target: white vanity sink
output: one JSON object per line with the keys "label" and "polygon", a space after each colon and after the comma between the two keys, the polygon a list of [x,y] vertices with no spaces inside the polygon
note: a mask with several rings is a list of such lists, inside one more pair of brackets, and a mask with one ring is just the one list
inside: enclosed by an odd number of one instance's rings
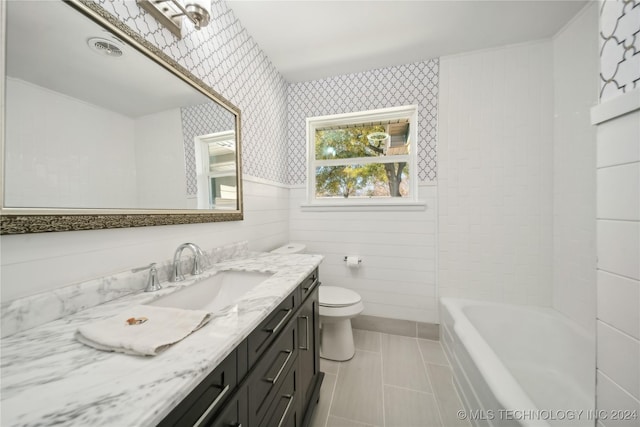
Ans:
{"label": "white vanity sink", "polygon": [[272,276],[272,273],[241,271],[222,271],[168,295],[159,298],[149,303],[149,305],[185,309],[205,310],[211,312],[217,311],[233,303],[250,290]]}

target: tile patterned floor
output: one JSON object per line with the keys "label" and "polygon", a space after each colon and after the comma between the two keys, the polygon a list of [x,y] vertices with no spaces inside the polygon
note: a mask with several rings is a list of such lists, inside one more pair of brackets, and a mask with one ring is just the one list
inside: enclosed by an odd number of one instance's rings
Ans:
{"label": "tile patterned floor", "polygon": [[346,362],[334,362],[321,359],[321,369],[325,374],[318,405],[312,418],[311,427],[361,427],[365,426],[394,427],[470,427],[469,422],[457,420],[456,414],[462,405],[452,382],[451,368],[439,342],[354,329],[354,339],[356,350],[354,358]]}

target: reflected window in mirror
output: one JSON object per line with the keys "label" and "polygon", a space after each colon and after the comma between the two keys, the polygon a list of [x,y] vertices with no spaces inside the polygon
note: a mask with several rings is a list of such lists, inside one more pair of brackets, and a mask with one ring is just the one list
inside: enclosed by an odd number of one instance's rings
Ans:
{"label": "reflected window in mirror", "polygon": [[209,209],[236,209],[237,200],[236,184],[235,143],[235,131],[224,131],[218,133],[196,137],[197,161],[198,185],[197,183],[198,205],[206,203]]}

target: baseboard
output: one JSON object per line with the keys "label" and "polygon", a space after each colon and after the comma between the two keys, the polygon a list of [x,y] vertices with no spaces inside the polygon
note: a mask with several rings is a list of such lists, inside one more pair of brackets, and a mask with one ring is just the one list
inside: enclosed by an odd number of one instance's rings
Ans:
{"label": "baseboard", "polygon": [[365,315],[361,315],[352,319],[352,328],[404,336],[418,338],[434,340],[439,340],[439,325],[431,323],[413,321],[387,318]]}

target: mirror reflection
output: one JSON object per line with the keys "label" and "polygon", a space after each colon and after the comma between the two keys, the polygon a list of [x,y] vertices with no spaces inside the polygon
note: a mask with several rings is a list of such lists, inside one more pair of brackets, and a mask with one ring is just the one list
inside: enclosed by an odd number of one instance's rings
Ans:
{"label": "mirror reflection", "polygon": [[239,160],[235,112],[200,91],[87,17],[62,2],[7,2],[5,105],[5,121],[4,208],[99,209],[138,210],[178,210],[193,209],[234,211],[241,209],[237,168]]}

